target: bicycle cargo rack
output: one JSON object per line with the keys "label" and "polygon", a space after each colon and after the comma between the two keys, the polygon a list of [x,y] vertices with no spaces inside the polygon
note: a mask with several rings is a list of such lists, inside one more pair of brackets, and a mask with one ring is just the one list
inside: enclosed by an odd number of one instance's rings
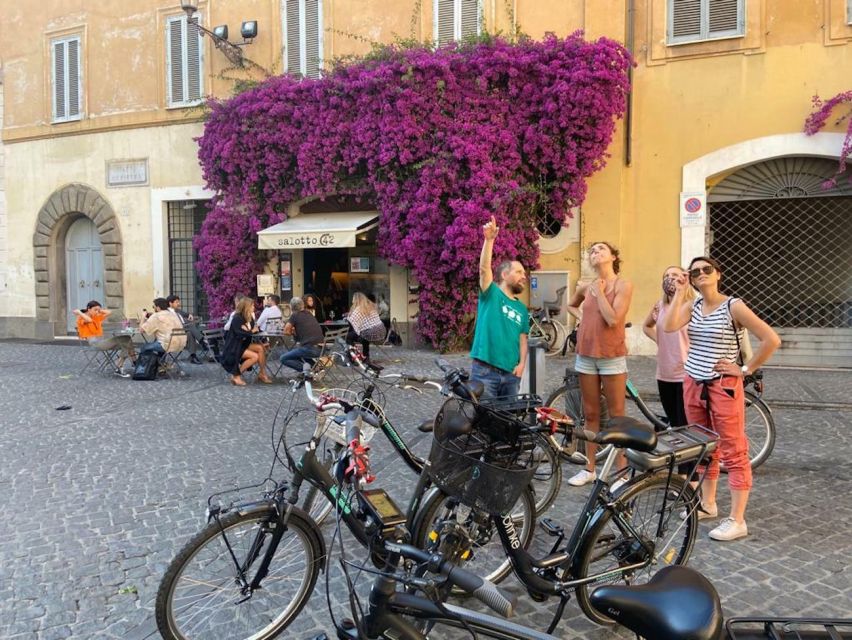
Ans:
{"label": "bicycle cargo rack", "polygon": [[715,450],[719,437],[717,433],[697,424],[692,424],[678,427],[671,427],[657,434],[657,445],[652,452],[641,452],[630,449],[625,450],[630,465],[641,471],[645,471],[667,467],[673,463],[677,464],[695,461],[706,456]]}
{"label": "bicycle cargo rack", "polygon": [[804,618],[759,618],[738,617],[730,619],[726,622],[726,631],[730,640],[754,640],[758,639],[777,640],[816,640],[820,639],[841,640],[852,640],[852,619]]}

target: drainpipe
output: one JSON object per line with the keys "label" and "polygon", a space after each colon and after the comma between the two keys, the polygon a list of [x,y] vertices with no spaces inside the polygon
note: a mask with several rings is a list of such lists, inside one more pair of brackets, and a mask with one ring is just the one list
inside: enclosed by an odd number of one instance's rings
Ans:
{"label": "drainpipe", "polygon": [[[625,166],[631,166],[632,160],[632,137],[633,93],[633,66],[628,67],[628,80],[630,85],[628,93],[625,117],[625,127],[624,131],[625,139]],[[634,54],[635,42],[634,26],[635,18],[635,0],[626,0],[626,22],[625,45],[632,58]]]}

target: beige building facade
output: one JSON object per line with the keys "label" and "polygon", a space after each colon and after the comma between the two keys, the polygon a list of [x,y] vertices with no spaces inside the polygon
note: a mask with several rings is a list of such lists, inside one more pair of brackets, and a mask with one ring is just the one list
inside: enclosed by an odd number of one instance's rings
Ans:
{"label": "beige building facade", "polygon": [[[193,138],[202,133],[202,97],[231,95],[235,81],[262,77],[255,67],[233,68],[234,49],[273,73],[319,74],[329,59],[369,51],[369,44],[406,36],[443,42],[484,31],[509,33],[518,28],[533,38],[584,29],[588,38],[607,36],[624,43],[636,56],[629,117],[619,124],[607,167],[590,180],[587,200],[564,229],[541,228],[542,265],[532,295],[534,303],[553,299],[561,285],[569,291],[587,274],[582,248],[594,240],[608,240],[622,249],[625,276],[635,283],[629,346],[633,353],[653,353],[654,346],[641,334],[640,324],[659,293],[660,274],[666,267],[708,252],[722,260],[730,287],[779,329],[785,341],[779,363],[840,365],[852,364],[852,253],[850,191],[843,181],[832,191],[819,187],[835,167],[844,134],[837,127],[808,138],[801,131],[815,93],[826,98],[849,88],[847,69],[852,68],[852,4],[847,0],[736,0],[684,2],[677,0],[305,0],[202,1],[195,16],[205,28],[228,25],[230,41],[242,44],[241,23],[256,20],[258,34],[247,44],[224,51],[207,36],[197,37],[179,3],[103,1],[93,6],[79,0],[52,0],[37,16],[16,1],[0,0],[0,63],[2,67],[2,144],[0,158],[0,335],[48,337],[68,333],[71,308],[90,295],[129,317],[137,316],[153,297],[176,291],[193,306],[204,304],[194,274],[191,243],[209,198],[200,173]],[[392,314],[404,325],[417,313],[410,294],[417,289],[405,272],[375,260],[353,264],[352,256],[374,257],[368,245],[344,255],[349,282],[370,277],[385,284]],[[298,248],[285,256],[270,254],[270,270],[280,291],[289,274],[291,295],[311,284],[307,266],[323,259]],[[826,276],[831,263],[846,266]]]}

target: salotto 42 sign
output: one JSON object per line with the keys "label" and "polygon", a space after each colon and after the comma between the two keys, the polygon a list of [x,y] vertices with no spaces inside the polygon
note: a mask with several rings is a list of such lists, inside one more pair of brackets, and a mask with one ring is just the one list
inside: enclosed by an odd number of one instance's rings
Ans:
{"label": "salotto 42 sign", "polygon": [[706,211],[707,205],[705,192],[682,192],[680,195],[680,227],[699,226],[704,226],[706,223]]}

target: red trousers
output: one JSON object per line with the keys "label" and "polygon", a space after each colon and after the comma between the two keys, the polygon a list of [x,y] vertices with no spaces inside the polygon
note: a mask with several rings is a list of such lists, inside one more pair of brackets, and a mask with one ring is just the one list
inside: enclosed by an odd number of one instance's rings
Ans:
{"label": "red trousers", "polygon": [[[720,437],[716,450],[713,454],[707,472],[707,479],[717,479],[719,475],[719,460],[723,460],[728,471],[728,479],[731,489],[740,490],[749,490],[752,486],[752,472],[749,459],[748,442],[745,432],[745,409],[742,377],[726,376],[708,383],[699,383],[686,375],[684,382],[684,408],[688,422],[702,425],[712,429],[718,433]],[[706,400],[701,397],[706,388]]]}

